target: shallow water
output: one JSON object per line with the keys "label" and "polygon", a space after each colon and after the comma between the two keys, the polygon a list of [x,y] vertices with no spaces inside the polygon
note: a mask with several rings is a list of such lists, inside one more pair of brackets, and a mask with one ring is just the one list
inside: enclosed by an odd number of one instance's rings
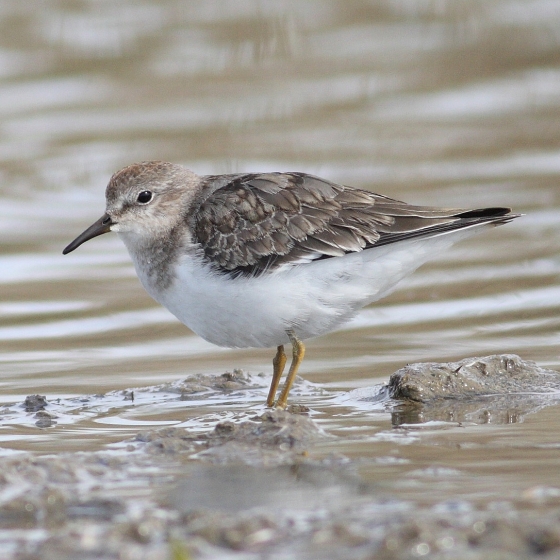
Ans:
{"label": "shallow water", "polygon": [[[46,1],[35,5],[8,0],[0,8],[0,399],[0,455],[17,450],[35,453],[104,451],[145,429],[172,426],[203,432],[222,420],[243,420],[263,411],[273,351],[219,349],[198,338],[143,293],[124,248],[115,236],[103,235],[63,258],[61,249],[104,212],[103,190],[112,172],[134,160],[163,159],[184,164],[201,174],[240,171],[299,170],[418,204],[458,207],[511,206],[524,217],[469,240],[440,255],[401,284],[393,295],[370,307],[342,330],[309,342],[301,374],[306,381],[295,390],[291,401],[311,407],[311,418],[332,436],[308,452],[317,459],[340,453],[359,463],[360,476],[396,499],[410,500],[419,507],[456,500],[484,509],[506,501],[514,510],[532,488],[560,488],[557,465],[560,410],[555,403],[505,420],[507,413],[490,409],[485,421],[470,426],[419,424],[394,429],[390,412],[353,401],[346,392],[386,382],[390,374],[408,362],[441,361],[510,352],[559,370],[560,244],[560,6],[552,1],[377,2],[241,2],[229,3]],[[238,368],[265,376],[247,392],[183,400],[163,385],[193,374],[219,374]],[[46,395],[57,422],[42,430],[20,404],[27,394]],[[541,504],[543,516],[553,510]]]}

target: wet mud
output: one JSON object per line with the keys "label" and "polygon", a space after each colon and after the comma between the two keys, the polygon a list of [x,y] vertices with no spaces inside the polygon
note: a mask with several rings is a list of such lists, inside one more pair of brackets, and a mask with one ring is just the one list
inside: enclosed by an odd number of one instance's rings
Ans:
{"label": "wet mud", "polygon": [[295,457],[303,452],[321,438],[327,437],[310,419],[300,414],[277,410],[271,410],[237,424],[229,421],[218,423],[213,430],[207,433],[192,435],[180,428],[170,428],[142,433],[135,438],[135,443],[144,444],[147,452],[172,454],[182,452],[189,452],[195,454],[196,458],[219,464],[239,463],[255,466],[268,466],[293,462]]}
{"label": "wet mud", "polygon": [[[261,414],[247,415],[238,421],[222,421],[205,431],[174,427],[143,431],[115,446],[113,451],[36,455],[21,453],[0,458],[0,542],[6,558],[21,560],[92,558],[109,559],[267,558],[404,559],[421,557],[440,558],[555,558],[560,552],[560,489],[548,487],[531,488],[516,499],[504,500],[489,508],[473,499],[405,499],[389,487],[371,481],[362,475],[364,467],[377,468],[371,460],[330,453],[321,457],[320,446],[339,437],[322,428],[313,418],[315,411],[293,406],[292,411],[266,410]],[[425,417],[468,418],[473,424],[482,423],[480,398],[493,413],[513,397],[524,415],[558,397],[558,374],[512,355],[468,359],[455,363],[412,364],[394,373],[387,385],[372,387],[370,402],[383,405],[394,416],[406,417],[405,409],[418,411],[415,421],[408,412],[408,423],[425,422]],[[195,376],[171,385],[179,399],[195,392],[209,394],[240,390],[259,383],[241,371],[214,376]],[[34,394],[22,403],[28,415],[48,412],[48,401]],[[420,474],[444,485],[457,474],[445,469],[427,470]],[[406,429],[406,422],[394,423],[396,429]],[[170,391],[170,385],[162,385],[159,391]],[[546,503],[546,514],[538,508]]]}
{"label": "wet mud", "polygon": [[520,422],[525,415],[559,403],[560,397],[560,376],[558,372],[540,367],[535,362],[525,361],[515,355],[495,355],[481,358],[468,358],[458,362],[410,364],[391,375],[388,385],[381,393],[401,402],[395,406],[391,405],[394,425],[435,421],[481,424],[507,424]]}
{"label": "wet mud", "polygon": [[482,358],[468,358],[458,362],[446,363],[422,363],[408,365],[391,375],[388,387],[390,396],[396,399],[406,399],[425,403],[435,399],[449,398],[458,399],[505,394],[535,393],[540,394],[558,394],[560,390],[560,376],[558,372],[541,368],[534,362],[525,361],[515,355],[495,355]]}

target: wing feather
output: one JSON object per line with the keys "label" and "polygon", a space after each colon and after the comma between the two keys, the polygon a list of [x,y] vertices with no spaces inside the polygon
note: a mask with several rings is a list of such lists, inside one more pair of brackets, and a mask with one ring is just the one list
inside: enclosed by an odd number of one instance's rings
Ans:
{"label": "wing feather", "polygon": [[235,275],[257,275],[286,266],[292,266],[322,258],[338,257],[350,253],[419,236],[432,235],[484,222],[502,223],[516,217],[506,208],[471,210],[415,206],[367,191],[343,186],[304,173],[264,173],[260,174],[233,175],[227,180],[222,176],[209,176],[204,179],[202,200],[194,211],[190,212],[193,241],[199,244],[206,257],[223,273]]}

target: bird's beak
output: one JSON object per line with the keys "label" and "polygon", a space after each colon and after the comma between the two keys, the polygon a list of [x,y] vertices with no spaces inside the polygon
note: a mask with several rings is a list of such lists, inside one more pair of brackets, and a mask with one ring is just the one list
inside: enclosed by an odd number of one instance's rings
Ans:
{"label": "bird's beak", "polygon": [[76,238],[63,250],[63,254],[67,254],[74,250],[85,242],[97,236],[101,235],[110,231],[111,226],[114,223],[108,214],[105,214]]}

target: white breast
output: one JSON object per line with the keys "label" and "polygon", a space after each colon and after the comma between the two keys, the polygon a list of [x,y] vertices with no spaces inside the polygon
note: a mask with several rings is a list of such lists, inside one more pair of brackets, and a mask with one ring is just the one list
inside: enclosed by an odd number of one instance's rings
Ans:
{"label": "white breast", "polygon": [[360,308],[388,294],[400,280],[430,258],[459,239],[469,236],[475,228],[468,228],[428,238],[421,238],[370,249],[340,257],[325,259],[281,270],[255,278],[238,277],[234,278],[217,273],[199,259],[186,255],[180,258],[175,269],[175,279],[169,288],[160,291],[149,283],[133,256],[139,278],[151,296],[163,305],[182,322],[203,338],[217,345],[231,347],[270,347],[288,343],[286,329],[293,329],[298,337],[303,340],[329,332],[353,317]]}

